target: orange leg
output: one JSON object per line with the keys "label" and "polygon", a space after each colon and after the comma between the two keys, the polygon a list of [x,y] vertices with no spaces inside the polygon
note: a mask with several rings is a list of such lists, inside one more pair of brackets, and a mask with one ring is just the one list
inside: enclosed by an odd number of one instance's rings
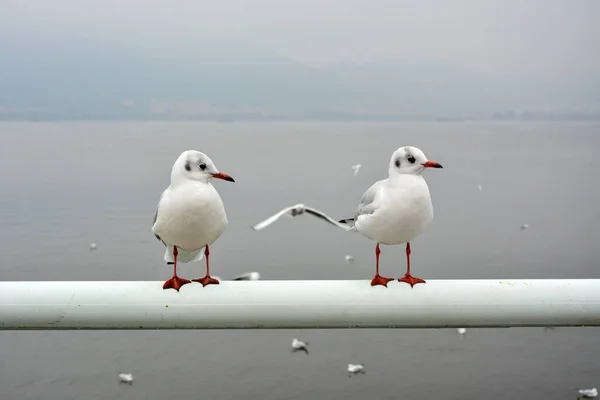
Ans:
{"label": "orange leg", "polygon": [[410,272],[410,259],[411,249],[410,244],[408,241],[406,246],[407,266],[407,271],[404,277],[397,279],[401,282],[404,282],[410,284],[412,289],[412,287],[416,284],[421,283],[426,283],[426,281],[420,278],[413,277]]}
{"label": "orange leg", "polygon": [[174,258],[173,267],[173,277],[165,282],[163,285],[163,289],[174,289],[178,291],[182,286],[191,282],[190,280],[178,277],[176,272],[177,262],[177,257],[178,251],[176,246],[174,246],[173,251]]}
{"label": "orange leg", "polygon": [[193,279],[193,281],[201,283],[204,286],[212,284],[219,284],[218,280],[213,278],[210,276],[209,255],[210,254],[209,247],[208,245],[205,246],[206,268],[206,273],[205,277],[201,278]]}
{"label": "orange leg", "polygon": [[379,257],[381,252],[379,246],[379,242],[378,244],[377,242],[375,254],[376,252],[376,273],[374,277],[371,282],[371,286],[382,285],[386,287],[387,287],[387,283],[393,280],[393,278],[382,277],[379,273]]}

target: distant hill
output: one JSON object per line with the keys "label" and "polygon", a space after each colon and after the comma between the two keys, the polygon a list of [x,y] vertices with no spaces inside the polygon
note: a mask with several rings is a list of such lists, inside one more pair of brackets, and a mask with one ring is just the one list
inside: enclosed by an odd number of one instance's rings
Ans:
{"label": "distant hill", "polygon": [[587,81],[565,85],[558,83],[551,85],[504,77],[486,75],[458,66],[396,61],[365,64],[340,64],[321,69],[311,67],[269,51],[244,47],[234,43],[200,43],[191,48],[145,49],[127,47],[119,43],[90,41],[85,39],[53,35],[35,35],[29,32],[4,31],[0,27],[0,118],[21,110],[24,117],[39,113],[32,109],[51,109],[50,115],[62,118],[106,117],[111,118],[194,117],[221,115],[233,117],[246,116],[349,117],[353,115],[389,116],[394,115],[488,115],[495,111],[513,108],[573,104],[600,104],[600,85]]}

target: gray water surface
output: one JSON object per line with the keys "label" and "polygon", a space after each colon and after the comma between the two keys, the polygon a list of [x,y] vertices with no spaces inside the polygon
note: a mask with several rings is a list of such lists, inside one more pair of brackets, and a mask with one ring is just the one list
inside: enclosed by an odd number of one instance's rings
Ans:
{"label": "gray water surface", "polygon": [[[371,279],[374,271],[374,244],[358,234],[347,234],[314,218],[285,219],[259,233],[249,227],[287,205],[303,202],[338,218],[352,216],[360,197],[373,181],[386,177],[391,152],[402,145],[415,145],[445,168],[424,173],[433,197],[435,220],[427,232],[412,242],[413,274],[426,279],[531,278],[599,278],[600,123],[332,123],[71,122],[67,123],[0,123],[0,280],[166,280],[172,271],[163,261],[164,248],[151,233],[152,218],[160,194],[168,184],[171,166],[182,150],[195,149],[208,153],[220,170],[233,176],[237,183],[214,182],[225,203],[230,224],[226,232],[211,248],[211,272],[225,279],[246,271],[259,271],[264,279]],[[600,387],[600,331],[594,328],[469,329],[464,337],[452,330],[345,330],[0,332],[0,399],[80,400],[127,399],[389,399],[575,399],[575,387]],[[382,275],[400,277],[405,271],[404,247],[382,246]],[[204,275],[204,263],[180,265],[179,274],[192,279]],[[310,355],[288,352],[293,336],[312,342]],[[347,378],[347,363],[365,362],[368,374]],[[117,372],[132,372],[135,380],[132,386],[118,384]],[[354,177],[350,165],[362,163],[360,173]],[[344,254],[354,254],[355,262],[346,264]],[[97,251],[89,251],[91,241],[98,244]],[[531,227],[521,232],[523,222]]]}

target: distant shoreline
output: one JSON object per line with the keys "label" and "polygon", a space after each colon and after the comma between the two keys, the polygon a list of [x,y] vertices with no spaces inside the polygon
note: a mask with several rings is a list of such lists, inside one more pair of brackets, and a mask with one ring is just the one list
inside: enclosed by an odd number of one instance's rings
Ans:
{"label": "distant shoreline", "polygon": [[428,122],[449,123],[472,122],[589,122],[600,121],[600,116],[555,117],[537,118],[532,117],[526,118],[476,118],[416,117],[356,117],[352,118],[330,117],[266,117],[262,118],[256,117],[247,117],[233,118],[225,120],[217,118],[189,118],[177,117],[167,118],[163,117],[159,118],[111,117],[96,116],[82,117],[56,117],[40,116],[20,117],[4,115],[0,115],[0,122],[81,122],[85,121],[120,122],[201,122],[220,123],[227,124],[231,123],[264,122]]}

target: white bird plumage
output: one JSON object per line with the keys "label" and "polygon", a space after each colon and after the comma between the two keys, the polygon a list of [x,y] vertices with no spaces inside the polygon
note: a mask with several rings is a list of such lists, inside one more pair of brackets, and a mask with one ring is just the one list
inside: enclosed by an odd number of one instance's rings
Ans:
{"label": "white bird plumage", "polygon": [[[376,275],[370,284],[387,286],[391,278],[380,277],[378,270],[379,244],[391,245],[406,244],[407,262],[409,263],[410,253],[410,241],[423,233],[433,219],[433,208],[428,185],[421,175],[426,168],[442,168],[441,164],[429,160],[421,150],[412,146],[406,146],[398,149],[393,153],[389,163],[388,172],[388,178],[376,182],[366,190],[361,199],[354,217],[341,220],[339,222],[350,226],[350,230],[356,231],[376,242]],[[400,280],[412,286],[417,283],[424,283],[423,279],[411,277],[409,264],[406,275]]]}
{"label": "white bird plumage", "polygon": [[356,176],[360,170],[361,166],[360,162],[359,164],[356,164],[351,167],[353,171],[354,176]]}
{"label": "white bird plumage", "polygon": [[[218,171],[211,159],[206,154],[193,150],[183,151],[177,159],[172,168],[170,185],[162,194],[155,212],[152,230],[155,235],[166,247],[164,258],[170,265],[175,263],[175,246],[177,252],[176,261],[185,263],[198,261],[202,259],[204,254],[209,254],[208,247],[218,239],[225,230],[228,222],[223,203],[218,193],[209,180],[215,178],[234,182],[233,178]],[[177,290],[189,281],[176,276],[176,265],[174,265],[174,277],[166,282],[164,288],[173,288]],[[207,276],[196,280],[205,285],[219,282],[210,277],[208,269],[209,264],[207,256]]]}

